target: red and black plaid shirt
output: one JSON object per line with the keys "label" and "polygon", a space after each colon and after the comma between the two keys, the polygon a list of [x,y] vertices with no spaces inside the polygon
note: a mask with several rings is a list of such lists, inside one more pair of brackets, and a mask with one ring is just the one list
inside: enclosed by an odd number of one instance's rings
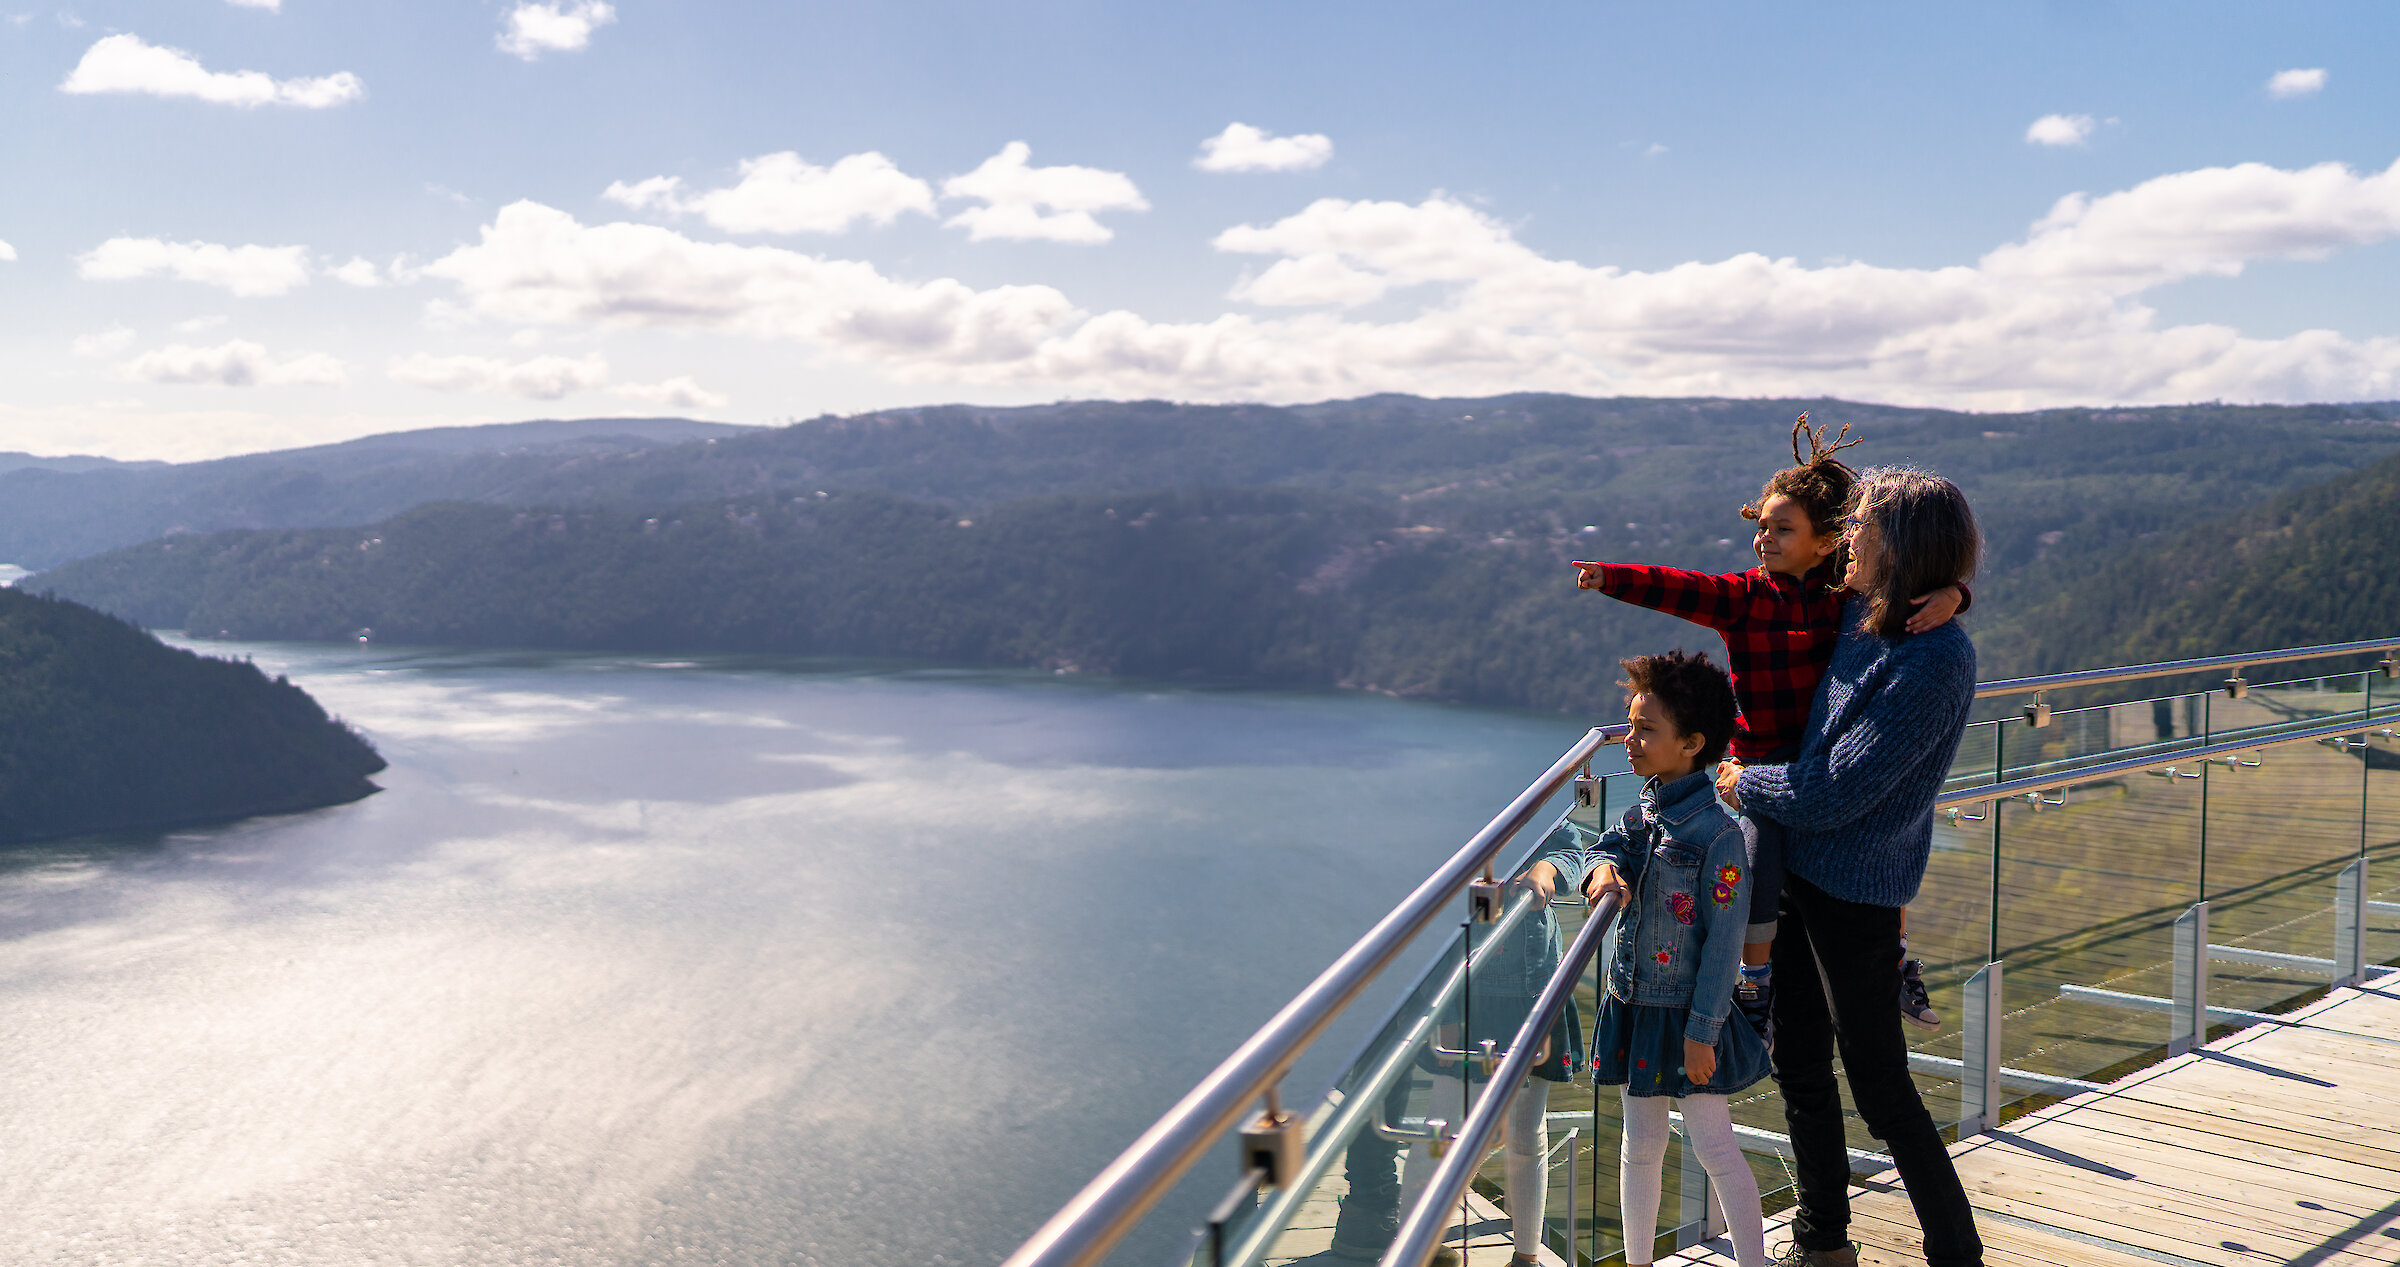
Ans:
{"label": "red and black plaid shirt", "polygon": [[1817,686],[1841,634],[1841,606],[1851,593],[1834,581],[1831,567],[1821,567],[1800,580],[1758,567],[1741,573],[1718,575],[1657,566],[1602,564],[1600,570],[1609,596],[1719,630],[1725,643],[1731,680],[1742,717],[1730,744],[1734,758],[1748,765],[1801,738]]}

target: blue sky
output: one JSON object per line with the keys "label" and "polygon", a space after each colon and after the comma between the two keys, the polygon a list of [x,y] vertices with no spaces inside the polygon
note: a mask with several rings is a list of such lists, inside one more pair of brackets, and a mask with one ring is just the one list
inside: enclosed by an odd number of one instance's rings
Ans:
{"label": "blue sky", "polygon": [[[1379,391],[1757,395],[1802,392],[1973,408],[2187,400],[2331,400],[2400,398],[2400,155],[2400,82],[2383,70],[2400,18],[2390,4],[1901,6],[1277,4],[794,4],[145,0],[12,9],[0,0],[0,255],[0,448],[180,459],[458,421],[669,412],[756,423],[897,404],[1105,397],[1309,400]],[[1202,142],[1250,127],[1208,170]]]}

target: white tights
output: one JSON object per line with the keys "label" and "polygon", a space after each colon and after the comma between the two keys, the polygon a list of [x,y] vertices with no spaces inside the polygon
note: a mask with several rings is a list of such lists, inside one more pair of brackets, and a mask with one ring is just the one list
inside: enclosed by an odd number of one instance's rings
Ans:
{"label": "white tights", "polygon": [[[1504,1161],[1506,1205],[1517,1255],[1535,1257],[1540,1243],[1546,1202],[1548,1138],[1546,1116],[1549,1081],[1529,1077],[1522,1083],[1508,1110]],[[1423,1141],[1411,1145],[1403,1170],[1401,1210],[1413,1209],[1424,1187],[1439,1164]],[[1464,1115],[1462,1083],[1457,1078],[1435,1077],[1431,1116],[1450,1118],[1453,1128]]]}
{"label": "white tights", "polygon": [[[1729,1232],[1740,1267],[1764,1267],[1763,1219],[1756,1181],[1733,1133],[1728,1098],[1721,1095],[1695,1095],[1674,1101],[1684,1117],[1688,1144],[1706,1171]],[[1670,1131],[1669,1097],[1642,1097],[1622,1095],[1624,1126],[1621,1154],[1621,1214],[1627,1242],[1626,1263],[1650,1264],[1662,1191],[1662,1169]]]}

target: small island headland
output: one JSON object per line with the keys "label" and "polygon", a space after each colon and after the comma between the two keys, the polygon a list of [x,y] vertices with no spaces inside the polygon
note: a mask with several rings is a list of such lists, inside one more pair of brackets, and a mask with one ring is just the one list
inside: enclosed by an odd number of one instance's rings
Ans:
{"label": "small island headland", "polygon": [[207,657],[166,645],[138,626],[66,600],[0,588],[0,846],[106,831],[159,829],[310,809],[358,800],[380,789],[368,777],[387,765],[368,742],[286,678],[270,678],[251,663]]}

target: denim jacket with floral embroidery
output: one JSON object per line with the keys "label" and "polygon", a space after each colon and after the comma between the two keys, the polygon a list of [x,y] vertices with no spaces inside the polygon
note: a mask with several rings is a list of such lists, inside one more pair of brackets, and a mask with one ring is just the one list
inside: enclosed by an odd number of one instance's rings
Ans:
{"label": "denim jacket with floral embroidery", "polygon": [[1634,1005],[1689,1008],[1685,1037],[1714,1046],[1729,1011],[1738,974],[1751,885],[1748,843],[1742,825],[1717,802],[1711,766],[1663,785],[1655,778],[1646,783],[1636,804],[1587,852],[1557,848],[1542,855],[1560,871],[1562,887],[1580,888],[1588,872],[1604,862],[1617,866],[1634,898],[1619,917],[1605,955],[1609,996]]}

